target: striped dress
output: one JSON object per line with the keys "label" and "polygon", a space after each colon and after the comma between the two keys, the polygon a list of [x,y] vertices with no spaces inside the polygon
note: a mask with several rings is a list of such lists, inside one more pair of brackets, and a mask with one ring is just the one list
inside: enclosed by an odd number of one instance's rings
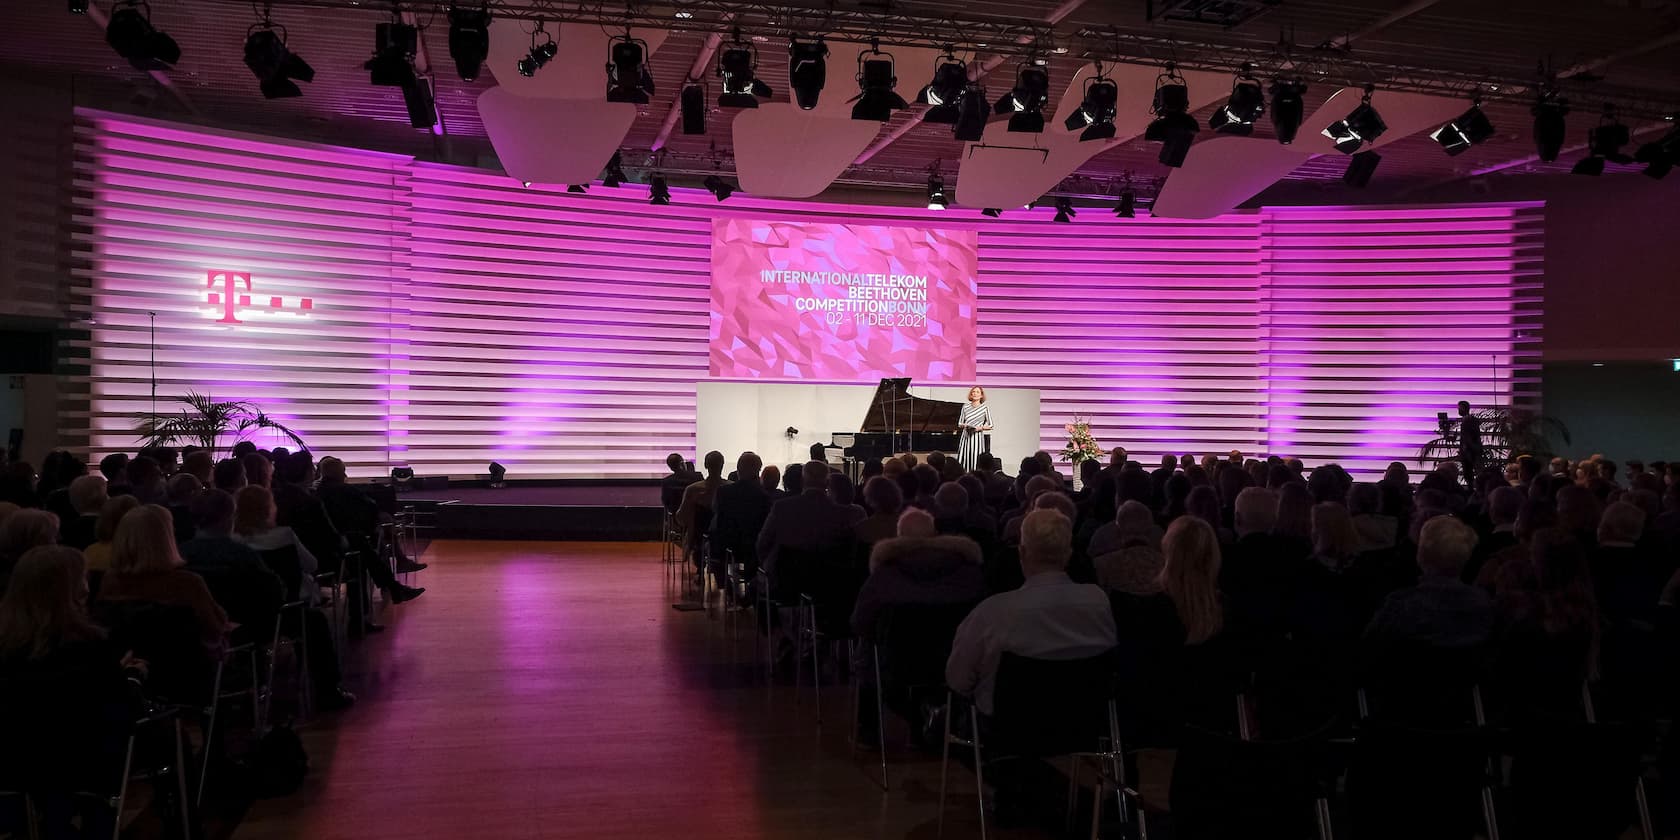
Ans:
{"label": "striped dress", "polygon": [[959,418],[959,426],[963,427],[960,443],[959,461],[965,471],[976,469],[978,455],[983,451],[985,444],[984,433],[971,431],[969,427],[989,426],[989,410],[984,403],[967,403],[963,409]]}

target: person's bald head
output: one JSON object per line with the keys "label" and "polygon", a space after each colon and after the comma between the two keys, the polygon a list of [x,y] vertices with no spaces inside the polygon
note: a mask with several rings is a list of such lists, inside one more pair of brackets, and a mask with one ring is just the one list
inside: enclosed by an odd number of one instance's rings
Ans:
{"label": "person's bald head", "polygon": [[896,532],[898,537],[913,538],[931,538],[937,535],[935,521],[932,515],[918,508],[911,508],[904,511],[898,518]]}
{"label": "person's bald head", "polygon": [[807,489],[814,488],[825,492],[828,485],[829,466],[825,463],[813,460],[805,463],[801,470],[803,487]]}

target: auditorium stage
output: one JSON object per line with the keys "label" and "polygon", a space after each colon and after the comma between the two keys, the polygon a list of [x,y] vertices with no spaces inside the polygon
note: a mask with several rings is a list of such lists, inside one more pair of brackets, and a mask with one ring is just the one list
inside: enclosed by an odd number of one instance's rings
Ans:
{"label": "auditorium stage", "polygon": [[527,484],[515,484],[502,488],[468,484],[439,489],[413,490],[397,494],[399,507],[414,506],[422,526],[431,525],[433,538],[618,541],[659,539],[662,520],[659,483],[654,480],[628,480]]}

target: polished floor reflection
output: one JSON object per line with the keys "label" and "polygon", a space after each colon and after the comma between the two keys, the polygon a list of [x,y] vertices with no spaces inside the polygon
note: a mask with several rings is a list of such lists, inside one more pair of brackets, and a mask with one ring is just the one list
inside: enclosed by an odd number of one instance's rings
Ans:
{"label": "polished floor reflection", "polygon": [[[431,544],[426,597],[386,613],[387,630],[356,648],[352,686],[362,701],[351,710],[301,727],[314,767],[304,789],[290,798],[256,803],[234,836],[238,840],[428,838],[811,838],[933,838],[936,830],[939,761],[909,754],[900,724],[893,727],[891,791],[880,789],[875,752],[853,752],[847,739],[848,687],[824,690],[824,727],[817,728],[810,688],[768,683],[755,667],[748,625],[732,629],[715,614],[676,611],[657,544],[613,544],[443,541]],[[946,837],[979,836],[970,773],[954,764]],[[991,837],[1037,837],[1042,835],[992,831]]]}

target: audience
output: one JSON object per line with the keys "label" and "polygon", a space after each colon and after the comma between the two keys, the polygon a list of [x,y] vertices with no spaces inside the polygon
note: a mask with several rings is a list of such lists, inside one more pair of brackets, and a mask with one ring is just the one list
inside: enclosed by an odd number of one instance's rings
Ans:
{"label": "audience", "polygon": [[1099,528],[1091,539],[1088,550],[1098,584],[1107,590],[1137,595],[1148,595],[1160,591],[1160,577],[1164,562],[1161,546],[1161,535],[1147,507],[1137,501],[1128,501],[1119,508],[1114,521]]}
{"label": "audience", "polygon": [[107,500],[106,481],[101,475],[82,475],[69,482],[66,493],[71,516],[61,519],[59,543],[82,551],[96,541],[96,527],[99,514]]}
{"label": "audience", "polygon": [[773,504],[755,543],[759,563],[767,572],[774,574],[778,551],[788,548],[815,551],[839,548],[851,544],[855,526],[866,518],[859,506],[838,504],[827,494],[828,464],[810,460],[801,467],[803,491]]}
{"label": "audience", "polygon": [[881,475],[869,479],[863,487],[864,505],[869,512],[868,516],[853,526],[853,537],[861,544],[872,545],[896,535],[900,516],[904,506],[901,488],[891,478]]}
{"label": "audience", "polygon": [[231,628],[227,614],[211,594],[203,578],[185,569],[174,539],[174,525],[168,509],[154,504],[143,504],[122,517],[112,543],[111,568],[101,582],[97,599],[104,603],[139,602],[189,608],[195,618],[201,639],[207,649],[218,653],[225,645],[225,636]]}
{"label": "audience", "polygon": [[744,565],[749,577],[758,569],[756,541],[773,504],[761,476],[762,459],[754,453],[745,451],[737,460],[736,481],[718,486],[713,499],[713,518],[709,524],[713,563],[722,564],[728,552],[733,552],[736,562]]}
{"label": "audience", "polygon": [[102,575],[111,567],[111,549],[120,521],[131,511],[140,506],[139,500],[131,495],[126,494],[109,498],[102,506],[96,521],[95,532],[95,541],[85,549],[84,554],[86,566],[91,576],[95,574]]}
{"label": "audience", "polygon": [[965,536],[940,535],[936,532],[934,519],[927,512],[911,508],[901,514],[897,536],[877,542],[869,554],[869,574],[859,590],[851,617],[851,627],[862,638],[871,638],[877,619],[884,610],[898,606],[970,604],[980,601],[986,595],[980,546]]}
{"label": "audience", "polygon": [[1450,648],[1466,648],[1485,644],[1493,628],[1493,605],[1484,592],[1463,582],[1461,578],[1478,539],[1469,526],[1450,516],[1433,518],[1423,527],[1416,559],[1423,575],[1417,585],[1391,593],[1376,612],[1365,632],[1365,639],[1376,642]]}

